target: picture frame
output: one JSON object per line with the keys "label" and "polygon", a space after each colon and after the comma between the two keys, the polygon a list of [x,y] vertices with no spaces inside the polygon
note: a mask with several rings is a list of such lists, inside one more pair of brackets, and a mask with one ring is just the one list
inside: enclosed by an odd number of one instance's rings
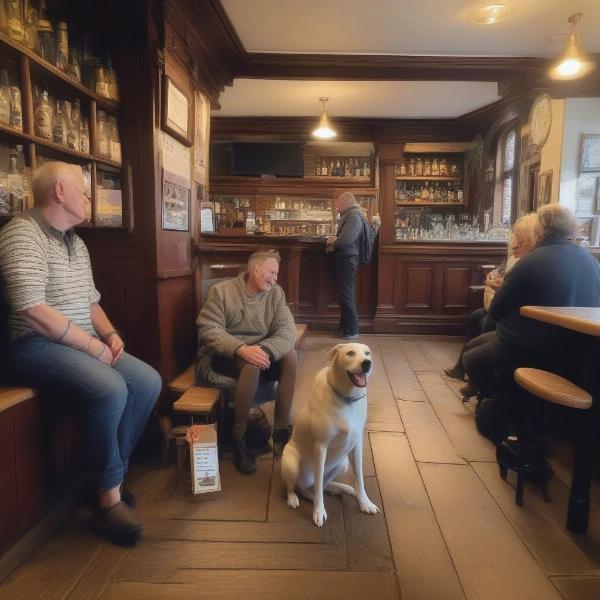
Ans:
{"label": "picture frame", "polygon": [[194,125],[195,129],[194,140],[194,162],[193,175],[196,182],[208,188],[209,145],[210,127],[210,102],[208,98],[200,92],[196,90],[194,96]]}
{"label": "picture frame", "polygon": [[162,230],[189,231],[190,215],[190,190],[180,178],[174,176],[163,170],[162,214]]}
{"label": "picture frame", "polygon": [[595,193],[594,208],[596,212],[600,212],[600,177],[597,177],[596,180]]}
{"label": "picture frame", "polygon": [[166,132],[188,147],[192,145],[193,120],[192,115],[192,105],[189,96],[166,75],[163,75],[163,82],[162,107],[162,128]]}
{"label": "picture frame", "polygon": [[600,134],[581,134],[580,156],[579,165],[579,172],[582,173],[600,171]]}
{"label": "picture frame", "polygon": [[552,191],[552,182],[553,170],[549,170],[539,173],[538,177],[537,194],[537,204],[536,209],[543,205],[551,203]]}

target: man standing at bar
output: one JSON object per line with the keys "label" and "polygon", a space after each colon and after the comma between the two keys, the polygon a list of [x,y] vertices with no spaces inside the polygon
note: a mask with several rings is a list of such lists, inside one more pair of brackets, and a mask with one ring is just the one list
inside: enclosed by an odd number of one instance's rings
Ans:
{"label": "man standing at bar", "polygon": [[35,207],[27,212],[16,216],[0,231],[0,269],[10,310],[9,323],[10,342],[9,365],[15,381],[56,397],[69,397],[84,404],[86,434],[85,442],[98,490],[98,502],[93,523],[96,529],[115,542],[128,545],[137,542],[143,527],[132,510],[135,501],[132,494],[122,486],[130,458],[161,390],[161,378],[153,368],[124,351],[124,343],[99,304],[100,296],[94,284],[87,247],[72,228],[84,221],[87,199],[82,167],[59,162],[47,162],[34,172],[32,183]]}
{"label": "man standing at bar", "polygon": [[352,340],[359,337],[359,325],[355,300],[355,291],[357,270],[359,265],[360,241],[363,225],[363,218],[358,205],[353,194],[349,192],[344,192],[335,199],[335,208],[340,214],[336,237],[327,238],[327,252],[335,252],[335,262],[337,283],[340,300],[342,336],[347,340]]}
{"label": "man standing at bar", "polygon": [[294,319],[287,305],[283,289],[277,283],[280,255],[273,251],[258,251],[250,256],[246,270],[237,277],[214,285],[197,319],[198,345],[197,378],[201,384],[235,389],[235,409],[232,441],[235,466],[241,473],[250,474],[256,470],[255,454],[247,447],[245,436],[250,409],[257,393],[259,382],[278,382],[273,439],[274,453],[280,456],[290,436],[289,418],[295,385],[297,362],[295,347],[296,332]]}

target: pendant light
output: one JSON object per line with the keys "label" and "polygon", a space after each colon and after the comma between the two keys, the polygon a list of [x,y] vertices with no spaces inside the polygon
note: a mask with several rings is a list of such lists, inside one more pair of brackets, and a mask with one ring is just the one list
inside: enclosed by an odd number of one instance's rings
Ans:
{"label": "pendant light", "polygon": [[337,134],[331,127],[325,104],[330,99],[327,97],[320,97],[319,100],[323,105],[323,109],[318,126],[312,133],[313,136],[322,139],[330,139],[336,137]]}
{"label": "pendant light", "polygon": [[582,13],[575,13],[568,18],[568,21],[571,25],[571,31],[568,37],[564,52],[558,61],[553,64],[548,73],[552,79],[565,80],[571,80],[583,77],[592,71],[597,66],[582,49],[579,43],[579,36],[574,31],[577,24],[582,18]]}

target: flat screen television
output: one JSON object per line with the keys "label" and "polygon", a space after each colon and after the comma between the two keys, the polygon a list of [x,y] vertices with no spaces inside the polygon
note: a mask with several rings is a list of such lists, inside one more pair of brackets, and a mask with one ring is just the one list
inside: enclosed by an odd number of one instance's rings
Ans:
{"label": "flat screen television", "polygon": [[254,176],[267,175],[285,177],[300,177],[304,176],[303,163],[303,149],[301,143],[232,143],[231,170],[231,175]]}

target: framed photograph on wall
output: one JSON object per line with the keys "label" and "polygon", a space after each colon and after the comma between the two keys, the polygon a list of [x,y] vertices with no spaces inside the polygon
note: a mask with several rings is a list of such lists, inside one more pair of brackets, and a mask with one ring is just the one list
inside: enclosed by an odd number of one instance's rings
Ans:
{"label": "framed photograph on wall", "polygon": [[587,172],[593,172],[600,171],[600,134],[582,134],[581,142],[579,170],[580,173]]}
{"label": "framed photograph on wall", "polygon": [[185,231],[189,231],[190,197],[190,189],[184,186],[182,181],[167,172],[163,171],[162,217],[162,228],[166,230]]}
{"label": "framed photograph on wall", "polygon": [[541,172],[538,177],[537,196],[537,208],[543,205],[551,203],[552,181],[553,170],[546,170],[548,171]]}
{"label": "framed photograph on wall", "polygon": [[171,135],[187,146],[192,146],[192,108],[190,100],[186,93],[174,83],[166,74],[163,78],[162,119],[162,128]]}

